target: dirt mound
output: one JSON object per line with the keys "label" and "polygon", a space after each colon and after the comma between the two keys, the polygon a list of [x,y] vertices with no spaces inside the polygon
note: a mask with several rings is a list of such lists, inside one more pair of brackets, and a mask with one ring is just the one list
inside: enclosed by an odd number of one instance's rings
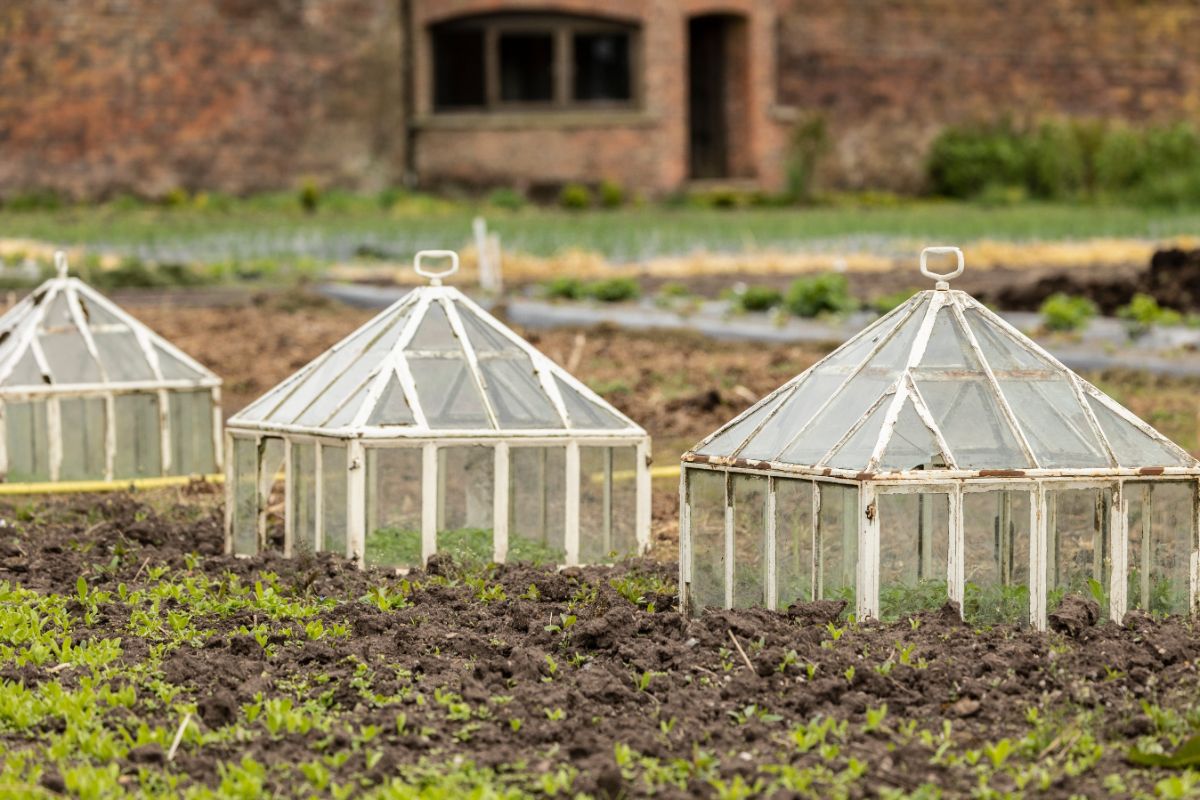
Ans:
{"label": "dirt mound", "polygon": [[1098,603],[1092,599],[1074,595],[1067,595],[1056,610],[1048,614],[1048,622],[1051,629],[1077,638],[1084,630],[1097,624],[1100,619],[1100,609]]}

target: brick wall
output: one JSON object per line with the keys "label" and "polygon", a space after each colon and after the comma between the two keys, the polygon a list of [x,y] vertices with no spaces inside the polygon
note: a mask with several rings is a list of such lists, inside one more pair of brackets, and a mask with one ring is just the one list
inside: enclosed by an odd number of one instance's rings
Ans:
{"label": "brick wall", "polygon": [[177,187],[243,192],[291,186],[308,174],[324,182],[364,187],[396,180],[403,171],[403,123],[397,3],[378,0],[3,0],[0,4],[0,196],[45,186],[72,197],[94,197],[126,192],[155,196]]}
{"label": "brick wall", "polygon": [[1200,124],[1200,3],[1190,0],[791,0],[781,0],[779,102],[785,108],[824,112],[830,123],[834,150],[826,165],[826,179],[843,186],[919,189],[928,143],[946,123],[991,119],[1007,114],[1018,120],[1049,115],[1120,118],[1139,121],[1189,119]]}

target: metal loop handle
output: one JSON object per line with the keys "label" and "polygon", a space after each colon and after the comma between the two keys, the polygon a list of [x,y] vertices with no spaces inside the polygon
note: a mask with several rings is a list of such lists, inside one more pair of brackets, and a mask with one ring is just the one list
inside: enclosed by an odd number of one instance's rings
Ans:
{"label": "metal loop handle", "polygon": [[[442,279],[456,273],[459,269],[459,257],[456,251],[446,250],[423,250],[416,253],[414,264],[415,270],[418,274],[431,280],[432,285],[440,285]],[[440,271],[429,270],[422,267],[422,261],[426,258],[448,258],[451,262],[449,267]]]}
{"label": "metal loop handle", "polygon": [[[938,288],[948,288],[948,281],[960,276],[963,272],[965,264],[964,255],[960,248],[952,246],[935,246],[922,249],[920,256],[920,271],[922,275],[938,282]],[[957,267],[953,272],[942,274],[932,272],[927,265],[927,259],[929,254],[939,255],[944,254],[954,254],[957,258]]]}
{"label": "metal loop handle", "polygon": [[68,277],[68,264],[65,252],[61,250],[56,250],[54,254],[54,262],[58,279],[64,279]]}

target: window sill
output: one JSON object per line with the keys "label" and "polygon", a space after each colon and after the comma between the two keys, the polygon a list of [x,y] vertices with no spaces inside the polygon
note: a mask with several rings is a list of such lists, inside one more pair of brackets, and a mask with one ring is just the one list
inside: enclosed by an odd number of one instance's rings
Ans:
{"label": "window sill", "polygon": [[435,112],[416,119],[415,126],[418,130],[497,130],[603,128],[626,127],[652,127],[660,122],[660,115],[637,109],[574,109],[570,110],[515,112],[511,111],[489,112]]}

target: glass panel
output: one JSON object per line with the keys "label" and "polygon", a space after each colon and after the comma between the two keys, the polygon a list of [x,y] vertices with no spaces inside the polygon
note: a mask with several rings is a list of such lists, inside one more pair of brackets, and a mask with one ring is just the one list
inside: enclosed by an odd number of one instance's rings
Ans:
{"label": "glass panel", "polygon": [[1102,618],[1108,618],[1109,554],[1109,537],[1110,531],[1108,510],[1111,505],[1111,489],[1096,489],[1048,490],[1047,611],[1056,610],[1067,593],[1098,601]]}
{"label": "glass panel", "polygon": [[[403,329],[402,321],[398,320],[372,337],[362,351],[361,356],[348,365],[342,374],[332,377],[327,386],[312,385],[312,390],[316,392],[300,412],[296,422],[303,425],[337,427],[347,425],[351,421],[381,362],[391,351]],[[348,403],[342,403],[351,392],[353,396]]]}
{"label": "glass panel", "polygon": [[438,448],[437,535],[437,552],[448,552],[457,559],[486,563],[492,561],[494,553],[493,543],[494,449],[489,446],[456,446]]}
{"label": "glass panel", "polygon": [[766,605],[766,530],[767,478],[734,473],[731,477],[731,493],[734,515],[734,553],[733,608],[743,608]]}
{"label": "glass panel", "polygon": [[637,548],[635,528],[636,516],[636,447],[608,447],[580,446],[580,559],[583,564],[610,563],[618,558],[636,553]]}
{"label": "glass panel", "polygon": [[1046,370],[1061,371],[1028,347],[1021,347],[992,322],[986,320],[981,312],[973,308],[964,309],[964,316],[970,329],[974,335],[986,360],[994,373],[1022,370]]}
{"label": "glass panel", "polygon": [[261,441],[261,454],[259,480],[259,512],[265,516],[266,549],[282,552],[285,533],[283,516],[285,497],[285,456],[286,450],[284,440],[276,437],[268,437]]}
{"label": "glass panel", "polygon": [[93,335],[99,357],[109,381],[116,382],[153,381],[156,377],[143,350],[135,335],[126,329],[118,332],[98,332]]}
{"label": "glass panel", "polygon": [[849,602],[845,613],[854,613],[856,596],[859,495],[857,486],[826,483],[816,483],[819,494],[818,537],[820,545],[818,575],[820,582],[818,594],[821,599],[841,599]]}
{"label": "glass panel", "polygon": [[941,468],[947,463],[933,434],[918,414],[911,398],[904,404],[878,466],[881,471],[902,471],[907,470]]}
{"label": "glass panel", "polygon": [[1085,395],[1101,429],[1113,450],[1121,467],[1136,468],[1147,466],[1174,466],[1187,465],[1184,459],[1111,410],[1100,401],[1089,395]]}
{"label": "glass panel", "polygon": [[762,428],[738,453],[738,457],[753,460],[774,460],[791,439],[796,435],[828,397],[835,392],[847,375],[819,372],[808,375],[784,402],[778,413],[764,423]]}
{"label": "glass panel", "polygon": [[234,493],[234,509],[232,521],[232,536],[233,554],[253,555],[258,553],[257,477],[258,473],[258,449],[256,441],[252,439],[235,437],[233,441]]}
{"label": "glass panel", "polygon": [[490,359],[481,362],[480,367],[484,376],[486,388],[500,428],[537,429],[562,428],[564,423],[543,391],[534,371],[531,359],[524,354],[520,358]]}
{"label": "glass panel", "polygon": [[289,510],[292,520],[293,540],[292,545],[293,553],[312,553],[317,551],[316,534],[316,497],[317,487],[316,464],[316,445],[308,442],[296,442],[291,444],[292,493]]}
{"label": "glass panel", "polygon": [[725,493],[726,473],[718,471],[686,469],[686,480],[691,546],[691,581],[689,594],[692,612],[697,615],[706,608],[725,608]]}
{"label": "glass panel", "polygon": [[622,32],[605,32],[601,33],[578,33],[574,35],[574,99],[578,101],[620,101],[631,99],[629,35]]}
{"label": "glass panel", "polygon": [[880,531],[880,619],[890,621],[908,617],[923,611],[936,610],[948,602],[947,571],[949,540],[949,495],[944,493],[898,494],[880,493],[877,497]]}
{"label": "glass panel", "polygon": [[974,354],[970,351],[966,336],[961,330],[951,307],[943,306],[937,313],[927,346],[919,365],[923,369],[982,370],[982,366]]}
{"label": "glass panel", "polygon": [[26,349],[5,381],[7,386],[38,386],[47,382],[38,365],[31,349]]}
{"label": "glass panel", "polygon": [[573,429],[627,429],[629,424],[569,385],[556,375],[555,380]]}
{"label": "glass panel", "polygon": [[26,402],[6,402],[4,406],[8,471],[3,480],[11,482],[42,482],[50,480],[48,432],[46,402],[39,400]]}
{"label": "glass panel", "polygon": [[379,398],[367,421],[368,426],[395,426],[410,425],[414,423],[414,417],[397,376],[393,374],[389,379],[386,388]]}
{"label": "glass panel", "polygon": [[75,323],[70,311],[69,303],[66,291],[59,291],[55,295],[46,309],[43,321],[43,330],[54,330],[64,328],[75,328]]}
{"label": "glass panel", "polygon": [[55,382],[60,384],[79,383],[99,383],[101,379],[99,367],[87,349],[85,340],[76,328],[72,327],[59,332],[42,333],[38,339]]}
{"label": "glass panel", "polygon": [[160,372],[165,380],[193,380],[205,377],[202,373],[194,369],[170,353],[158,344],[154,344],[153,348],[158,361]]}
{"label": "glass panel", "polygon": [[892,313],[882,317],[833,352],[817,370],[829,372],[839,372],[843,379],[855,368],[861,364],[880,341],[892,333],[900,323],[911,328],[911,333],[906,333],[910,341],[924,316],[927,299],[918,295],[916,300],[917,308],[910,315],[908,310],[914,302],[912,298]]}
{"label": "glass panel", "polygon": [[413,337],[406,347],[407,352],[449,352],[462,353],[461,346],[450,324],[445,310],[440,302],[435,301],[430,304]]}
{"label": "glass panel", "polygon": [[418,447],[398,448],[367,448],[366,453],[367,529],[364,558],[367,565],[394,567],[419,567],[422,563],[422,450]]}
{"label": "glass panel", "polygon": [[966,469],[1018,469],[1031,467],[1022,453],[1015,436],[1003,416],[999,406],[983,379],[967,379],[953,381],[918,379],[918,387],[959,468]]}
{"label": "glass panel", "polygon": [[893,370],[877,371],[863,372],[854,377],[812,421],[796,441],[787,447],[778,460],[789,463],[808,466],[815,465],[869,409],[894,382],[897,372]]}
{"label": "glass panel", "polygon": [[459,303],[455,308],[459,316],[472,347],[478,355],[483,356],[495,354],[503,354],[528,357],[524,350],[515,342],[508,340],[499,332],[483,321],[472,311]]}
{"label": "glass panel", "polygon": [[565,562],[565,504],[566,484],[565,447],[511,447],[509,453],[509,524],[507,561],[511,563],[520,561],[549,564],[561,564]]}
{"label": "glass panel", "polygon": [[989,492],[968,492],[963,495],[964,547],[964,619],[975,625],[1009,624],[1028,625],[1030,610],[1029,566],[1030,558],[1030,510],[1031,496],[1028,491],[993,491]]}
{"label": "glass panel", "polygon": [[348,464],[346,447],[338,445],[321,444],[322,470],[322,506],[323,550],[343,556],[347,556],[347,478]]}
{"label": "glass panel", "polygon": [[829,466],[842,469],[865,469],[872,455],[880,437],[884,421],[893,398],[888,395],[876,408],[853,435],[844,443],[839,448],[827,462]]}
{"label": "glass panel", "polygon": [[117,479],[158,476],[162,474],[162,443],[158,394],[149,393],[117,394],[114,401],[116,443],[114,474]]}
{"label": "glass panel", "polygon": [[106,406],[104,398],[84,398],[60,398],[59,403],[62,436],[62,459],[58,477],[62,480],[102,480],[106,476]]}
{"label": "glass panel", "polygon": [[998,381],[1009,405],[1014,409],[1019,423],[1041,467],[1050,468],[1105,467],[1110,464],[1099,442],[1090,428],[1087,418],[1068,380],[1052,381],[1030,381],[1023,379],[1003,379]]}
{"label": "glass panel", "polygon": [[776,478],[775,483],[776,502],[776,606],[780,611],[797,602],[807,602],[812,599],[813,551],[813,484],[807,481],[782,479]]}
{"label": "glass panel", "polygon": [[444,429],[482,429],[491,427],[477,385],[463,358],[429,358],[409,357],[408,362],[413,375],[419,399],[430,427]]}
{"label": "glass panel", "polygon": [[298,421],[302,424],[320,425],[330,429],[335,429],[349,427],[366,399],[373,380],[367,380],[359,385],[349,397],[345,399],[326,419],[315,419],[306,414]]}
{"label": "glass panel", "polygon": [[169,393],[169,422],[172,447],[171,472],[178,475],[210,474],[215,470],[215,457],[212,424],[213,420],[212,393],[207,390],[194,391],[177,391]]}
{"label": "glass panel", "polygon": [[778,392],[774,397],[759,401],[747,415],[716,436],[709,443],[697,449],[698,453],[727,457],[736,454],[743,442],[782,404],[786,404],[795,391],[795,387]]}
{"label": "glass panel", "polygon": [[1165,481],[1156,483],[1126,484],[1125,489],[1129,502],[1129,536],[1127,606],[1159,614],[1188,614],[1190,609],[1190,563],[1194,530],[1193,497],[1194,483]]}

